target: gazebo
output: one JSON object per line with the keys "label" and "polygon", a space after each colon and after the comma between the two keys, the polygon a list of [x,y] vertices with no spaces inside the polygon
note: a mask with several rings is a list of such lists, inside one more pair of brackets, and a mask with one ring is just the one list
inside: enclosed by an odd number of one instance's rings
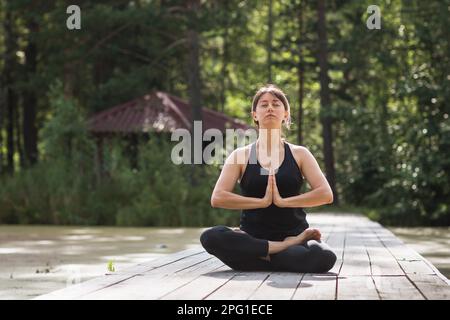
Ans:
{"label": "gazebo", "polygon": [[[161,135],[167,135],[169,140],[170,135],[175,129],[183,128],[191,131],[192,121],[192,113],[191,106],[180,98],[161,91],[153,91],[143,96],[100,112],[88,119],[88,130],[94,136],[96,143],[96,163],[99,174],[99,178],[105,173],[104,166],[103,152],[105,140],[114,136],[120,136],[127,140],[131,156],[132,166],[137,166],[137,147],[139,136],[149,140],[151,132]],[[245,130],[253,128],[240,120],[230,117],[220,112],[206,108],[202,108],[202,127],[204,131],[211,128],[219,129],[224,134],[226,129],[240,129]]]}

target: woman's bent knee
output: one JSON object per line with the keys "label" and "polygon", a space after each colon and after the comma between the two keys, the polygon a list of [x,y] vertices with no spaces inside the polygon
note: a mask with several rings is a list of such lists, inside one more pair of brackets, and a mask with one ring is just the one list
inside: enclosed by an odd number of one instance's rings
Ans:
{"label": "woman's bent knee", "polygon": [[329,250],[324,250],[321,255],[322,256],[320,260],[319,271],[324,273],[327,272],[332,269],[336,262],[337,258],[337,257],[333,251]]}
{"label": "woman's bent knee", "polygon": [[207,252],[212,254],[220,243],[222,233],[228,229],[230,229],[225,226],[216,226],[206,230],[201,234],[200,238],[200,242]]}
{"label": "woman's bent knee", "polygon": [[314,240],[309,240],[308,243],[310,250],[310,254],[315,262],[314,265],[315,272],[319,273],[323,273],[327,272],[332,269],[337,260],[337,256],[336,255],[327,244],[321,242],[317,242]]}

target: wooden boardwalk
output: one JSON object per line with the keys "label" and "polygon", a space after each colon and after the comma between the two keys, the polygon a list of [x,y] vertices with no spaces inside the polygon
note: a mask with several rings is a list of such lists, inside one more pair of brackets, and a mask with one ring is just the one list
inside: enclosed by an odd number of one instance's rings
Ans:
{"label": "wooden boardwalk", "polygon": [[333,269],[328,274],[311,274],[280,272],[239,272],[231,269],[199,247],[179,252],[75,285],[35,298],[38,299],[168,299],[172,300],[231,299],[241,300],[252,299],[329,299],[333,300],[368,299],[373,300],[384,299],[450,299],[450,282],[435,267],[419,254],[408,247],[391,232],[379,224],[359,215],[341,214],[312,214],[307,215],[310,226],[320,228],[324,240],[334,249],[338,259]]}

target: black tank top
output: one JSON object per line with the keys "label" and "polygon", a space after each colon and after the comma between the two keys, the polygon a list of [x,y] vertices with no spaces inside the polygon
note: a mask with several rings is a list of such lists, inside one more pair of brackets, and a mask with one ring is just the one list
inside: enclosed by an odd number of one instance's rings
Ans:
{"label": "black tank top", "polygon": [[[273,204],[265,208],[249,209],[245,209],[241,211],[240,229],[257,238],[275,241],[280,241],[289,236],[293,236],[298,234],[309,227],[306,218],[306,214],[302,208],[281,208]],[[284,142],[284,159],[279,168],[275,170],[275,175],[278,189],[282,198],[298,195],[303,182],[302,174],[291,151],[288,143]],[[256,142],[251,145],[249,160],[244,173],[239,184],[243,196],[259,198],[263,198],[266,192],[268,177],[268,171],[260,165],[256,155]]]}

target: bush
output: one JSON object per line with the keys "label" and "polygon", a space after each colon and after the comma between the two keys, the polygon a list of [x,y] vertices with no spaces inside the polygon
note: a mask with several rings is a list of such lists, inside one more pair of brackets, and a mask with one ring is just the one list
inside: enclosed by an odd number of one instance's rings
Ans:
{"label": "bush", "polygon": [[211,208],[210,203],[210,196],[220,169],[213,166],[196,166],[195,171],[195,177],[198,183],[196,187],[192,187],[190,183],[191,166],[185,165],[175,165],[170,160],[171,151],[173,143],[160,138],[152,138],[139,149],[139,170],[134,177],[136,185],[140,192],[133,200],[130,206],[121,208],[118,212],[116,221],[118,225],[145,225],[168,226],[204,226],[221,223],[236,223],[238,214],[225,211]]}

